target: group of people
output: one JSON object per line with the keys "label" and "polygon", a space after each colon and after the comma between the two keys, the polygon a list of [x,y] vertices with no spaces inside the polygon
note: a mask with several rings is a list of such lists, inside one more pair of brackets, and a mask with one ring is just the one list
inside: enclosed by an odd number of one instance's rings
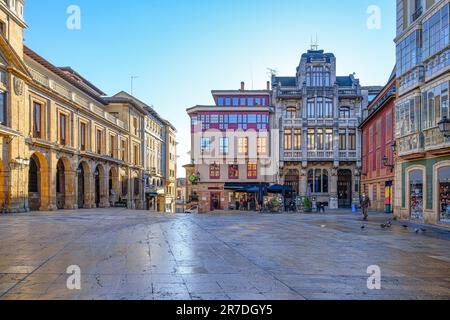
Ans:
{"label": "group of people", "polygon": [[255,198],[253,197],[251,197],[248,201],[246,198],[242,197],[241,196],[240,200],[235,202],[236,210],[245,211],[257,211],[258,209],[258,204]]}

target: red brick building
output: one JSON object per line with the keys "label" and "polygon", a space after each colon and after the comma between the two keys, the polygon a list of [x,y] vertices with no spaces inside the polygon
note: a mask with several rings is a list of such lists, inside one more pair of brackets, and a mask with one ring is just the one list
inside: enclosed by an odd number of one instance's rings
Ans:
{"label": "red brick building", "polygon": [[362,179],[361,183],[362,189],[369,197],[372,203],[372,209],[392,213],[394,194],[393,188],[394,182],[395,140],[394,134],[396,87],[395,74],[392,74],[388,83],[371,103],[368,108],[368,116],[359,127],[362,133]]}

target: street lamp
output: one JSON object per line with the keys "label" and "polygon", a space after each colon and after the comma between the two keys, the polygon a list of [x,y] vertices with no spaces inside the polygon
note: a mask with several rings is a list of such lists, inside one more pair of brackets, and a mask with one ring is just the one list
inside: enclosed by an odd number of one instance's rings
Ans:
{"label": "street lamp", "polygon": [[442,120],[438,123],[439,129],[443,135],[447,138],[449,138],[450,136],[450,119],[447,118],[447,116],[443,116]]}
{"label": "street lamp", "polygon": [[395,167],[395,164],[391,163],[389,163],[389,159],[386,154],[383,158],[383,164],[386,168],[387,167],[391,169],[391,171],[392,173]]}

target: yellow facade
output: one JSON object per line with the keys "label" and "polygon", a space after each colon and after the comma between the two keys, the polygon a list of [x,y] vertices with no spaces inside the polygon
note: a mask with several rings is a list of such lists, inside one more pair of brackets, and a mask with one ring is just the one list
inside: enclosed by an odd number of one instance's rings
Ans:
{"label": "yellow facade", "polygon": [[8,4],[0,1],[0,23],[4,32],[0,35],[0,87],[2,114],[0,128],[0,195],[0,209],[4,212],[22,212],[30,210],[48,210],[105,207],[118,204],[137,209],[144,209],[142,129],[145,113],[129,104],[107,103],[102,92],[70,68],[57,68],[31,50],[23,46],[23,30],[26,26],[21,16],[21,2],[14,13]]}
{"label": "yellow facade", "polygon": [[167,123],[166,128],[166,175],[165,173],[166,181],[166,187],[165,202],[166,212],[171,213],[176,213],[176,189],[177,167],[177,154],[176,150],[177,146],[176,137],[176,130],[171,125]]}

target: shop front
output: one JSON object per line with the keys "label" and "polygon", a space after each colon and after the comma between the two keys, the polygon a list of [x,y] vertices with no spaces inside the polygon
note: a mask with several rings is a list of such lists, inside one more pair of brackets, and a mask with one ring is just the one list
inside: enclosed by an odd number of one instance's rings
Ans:
{"label": "shop front", "polygon": [[413,161],[406,161],[400,164],[398,173],[402,175],[397,184],[401,202],[401,206],[394,210],[394,214],[399,218],[413,221],[421,223],[436,224],[450,227],[450,157],[438,157],[434,158],[424,159]]}

